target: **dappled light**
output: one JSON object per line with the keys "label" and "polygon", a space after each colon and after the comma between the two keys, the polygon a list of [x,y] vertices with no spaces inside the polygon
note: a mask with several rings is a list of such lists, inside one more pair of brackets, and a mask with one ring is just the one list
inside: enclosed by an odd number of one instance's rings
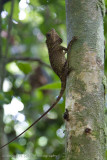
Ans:
{"label": "dappled light", "polygon": [[[23,110],[24,109],[24,105],[23,104],[20,100],[21,99],[18,99],[14,97],[13,98],[10,104],[4,104],[3,108],[4,106],[4,114],[6,115],[10,115],[8,114],[16,116],[18,113],[18,112]],[[22,118],[24,117],[19,116]]]}

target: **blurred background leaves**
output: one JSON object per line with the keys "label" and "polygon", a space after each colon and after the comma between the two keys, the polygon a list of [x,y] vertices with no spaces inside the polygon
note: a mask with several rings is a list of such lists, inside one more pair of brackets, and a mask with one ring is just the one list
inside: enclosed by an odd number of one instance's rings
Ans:
{"label": "blurred background leaves", "polygon": [[[14,60],[6,64],[6,74],[3,85],[3,92],[0,92],[0,100],[3,105],[4,111],[4,115],[5,131],[7,135],[9,140],[20,133],[35,121],[42,113],[46,111],[55,100],[59,93],[60,89],[60,82],[58,77],[53,73],[52,69],[35,61]],[[23,57],[38,58],[45,63],[50,65],[49,62],[48,53],[45,42],[46,38],[45,35],[50,29],[55,28],[63,40],[63,43],[66,47],[66,30],[65,7],[65,2],[57,0],[29,0],[15,0],[13,16],[12,23],[13,21],[10,37],[9,43],[9,47],[7,59],[11,58],[19,57]],[[35,126],[14,142],[9,145],[9,151],[12,156],[10,160],[16,159],[18,160],[18,157],[29,154],[26,158],[31,159],[30,155],[35,157],[34,159],[42,160],[49,159],[58,159],[63,158],[64,148],[64,130],[65,130],[63,117],[64,109],[64,99],[62,98],[56,107],[44,118]],[[11,0],[5,0],[3,5],[2,18],[2,32],[1,32],[3,44],[3,53],[5,52],[6,42],[8,34],[7,30],[8,26],[9,17],[11,10]]]}

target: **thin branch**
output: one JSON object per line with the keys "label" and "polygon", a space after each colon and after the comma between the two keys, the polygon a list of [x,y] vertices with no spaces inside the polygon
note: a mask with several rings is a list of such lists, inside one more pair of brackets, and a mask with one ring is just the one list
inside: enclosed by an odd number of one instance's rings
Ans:
{"label": "thin branch", "polygon": [[9,43],[10,39],[10,35],[12,27],[12,20],[13,12],[14,4],[14,0],[11,0],[11,10],[9,18],[8,27],[7,41],[5,42],[7,42],[6,45],[5,55],[6,57],[8,53]]}
{"label": "thin branch", "polygon": [[13,58],[9,58],[8,61],[9,62],[16,61],[20,60],[18,61],[32,61],[30,62],[35,61],[36,61],[40,64],[45,66],[46,67],[51,68],[51,66],[47,64],[40,59],[38,58],[24,57],[11,57]]}

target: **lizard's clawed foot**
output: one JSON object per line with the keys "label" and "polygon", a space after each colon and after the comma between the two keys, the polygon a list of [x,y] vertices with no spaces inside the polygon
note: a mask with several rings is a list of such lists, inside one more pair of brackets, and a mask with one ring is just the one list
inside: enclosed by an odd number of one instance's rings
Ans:
{"label": "lizard's clawed foot", "polygon": [[74,36],[70,42],[69,41],[68,48],[67,46],[68,52],[71,48],[71,47],[73,44],[78,38],[79,37]]}

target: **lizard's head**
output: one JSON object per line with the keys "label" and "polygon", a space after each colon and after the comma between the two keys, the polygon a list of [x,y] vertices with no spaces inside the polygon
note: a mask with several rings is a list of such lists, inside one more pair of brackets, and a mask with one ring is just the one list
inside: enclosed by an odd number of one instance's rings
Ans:
{"label": "lizard's head", "polygon": [[47,33],[46,36],[47,40],[45,41],[48,43],[52,43],[53,44],[57,41],[60,43],[58,44],[62,43],[62,40],[59,36],[55,30],[56,29],[53,29]]}

